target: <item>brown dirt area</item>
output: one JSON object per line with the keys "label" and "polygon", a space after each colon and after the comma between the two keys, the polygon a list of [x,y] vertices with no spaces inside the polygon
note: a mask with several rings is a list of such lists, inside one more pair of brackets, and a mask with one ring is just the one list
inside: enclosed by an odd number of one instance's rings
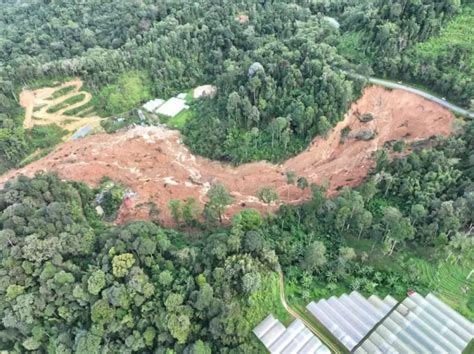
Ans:
{"label": "brown dirt area", "polygon": [[[235,167],[194,155],[182,144],[179,132],[159,127],[139,127],[113,135],[99,134],[59,145],[50,155],[23,168],[0,177],[0,184],[19,174],[31,176],[42,170],[57,172],[62,178],[82,181],[95,186],[104,175],[124,183],[137,193],[131,208],[121,208],[117,222],[149,218],[147,202],[154,202],[160,210],[160,218],[164,225],[172,225],[168,204],[169,200],[194,197],[203,205],[206,201],[206,193],[212,183],[219,182],[224,184],[235,198],[235,203],[226,210],[227,219],[244,207],[253,207],[263,212],[272,211],[278,208],[278,204],[264,205],[255,196],[261,187],[268,186],[280,194],[280,203],[299,203],[309,198],[309,190],[303,193],[295,186],[291,186],[288,193],[285,172],[292,170],[299,176],[305,176],[310,183],[321,183],[328,181],[330,194],[334,194],[340,186],[356,186],[360,184],[374,165],[373,152],[382,147],[385,142],[404,138],[408,143],[435,135],[449,136],[454,117],[448,110],[419,96],[400,90],[390,91],[373,86],[366,89],[362,98],[353,104],[344,118],[325,139],[319,137],[314,140],[308,149],[279,166],[265,162],[250,163]],[[359,141],[349,138],[344,144],[340,143],[341,130],[348,125],[353,132],[363,128],[375,129],[377,133],[375,139],[368,141]],[[357,119],[357,114],[372,113],[376,119],[364,124]]]}
{"label": "brown dirt area", "polygon": [[235,17],[235,20],[242,24],[245,23],[247,23],[249,20],[249,16],[245,14],[240,14]]}
{"label": "brown dirt area", "polygon": [[[80,79],[75,79],[64,83],[59,86],[53,87],[49,87],[33,90],[24,89],[20,95],[20,104],[25,110],[25,117],[23,125],[25,129],[31,128],[36,125],[56,124],[71,132],[71,133],[86,125],[93,127],[98,127],[100,122],[101,118],[96,116],[91,115],[87,117],[72,116],[64,115],[65,111],[84,105],[90,101],[92,96],[89,92],[81,91],[83,83]],[[84,99],[81,101],[66,107],[54,113],[48,113],[47,110],[51,107],[56,105],[64,101],[69,98],[79,94],[84,94]],[[68,86],[75,86],[73,90],[62,96],[54,99],[51,97],[55,91]]]}

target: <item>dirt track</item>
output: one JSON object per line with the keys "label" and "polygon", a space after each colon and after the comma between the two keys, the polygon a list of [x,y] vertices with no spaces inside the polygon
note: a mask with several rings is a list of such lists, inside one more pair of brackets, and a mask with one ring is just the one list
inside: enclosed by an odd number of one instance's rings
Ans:
{"label": "dirt track", "polygon": [[[20,173],[32,176],[38,170],[56,171],[62,178],[80,180],[95,186],[104,175],[123,182],[137,193],[133,207],[121,210],[118,222],[148,218],[148,208],[143,204],[153,200],[161,211],[160,218],[166,226],[172,224],[167,204],[170,199],[184,199],[192,195],[203,204],[207,201],[205,195],[211,183],[219,181],[231,191],[235,198],[235,203],[226,210],[227,218],[244,207],[253,207],[263,211],[275,210],[279,205],[264,205],[255,196],[261,187],[269,186],[280,194],[280,203],[298,203],[309,197],[309,191],[303,193],[295,186],[290,187],[288,194],[285,172],[291,170],[299,176],[306,176],[310,182],[318,183],[329,182],[329,193],[334,193],[340,186],[355,186],[361,183],[374,163],[372,153],[383,146],[386,141],[405,139],[410,142],[436,135],[449,135],[454,117],[450,112],[437,104],[410,93],[398,90],[388,91],[380,87],[368,87],[360,100],[353,104],[343,121],[339,123],[326,139],[316,138],[307,150],[279,166],[264,162],[253,163],[234,167],[193,155],[181,142],[179,132],[156,127],[139,127],[129,131],[112,135],[100,134],[62,144],[48,156],[21,169],[0,177],[0,184]],[[340,144],[341,129],[349,125],[353,132],[363,128],[375,129],[378,133],[376,138],[370,141],[347,140],[345,144]],[[367,123],[360,123],[355,114],[371,112],[377,119]]]}
{"label": "dirt track", "polygon": [[[23,125],[25,129],[31,128],[35,125],[39,125],[56,124],[71,132],[75,131],[81,127],[87,125],[94,127],[99,125],[101,118],[94,116],[84,117],[63,115],[65,111],[84,105],[92,99],[92,95],[88,92],[81,90],[83,83],[80,79],[70,81],[66,82],[59,86],[55,87],[47,87],[35,90],[23,90],[20,95],[20,105],[25,108],[25,117]],[[84,99],[72,105],[70,105],[54,113],[47,113],[48,109],[78,94],[84,94]],[[74,86],[73,90],[62,96],[51,100],[51,95],[56,91],[67,86]],[[34,111],[36,107],[38,110]]]}

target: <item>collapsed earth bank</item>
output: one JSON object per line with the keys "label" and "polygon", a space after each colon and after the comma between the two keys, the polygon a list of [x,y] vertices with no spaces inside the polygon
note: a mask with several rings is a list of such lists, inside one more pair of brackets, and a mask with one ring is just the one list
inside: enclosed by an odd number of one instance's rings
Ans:
{"label": "collapsed earth bank", "polygon": [[[193,155],[187,147],[182,144],[180,132],[159,127],[138,127],[114,134],[99,134],[64,143],[47,156],[23,168],[11,172],[0,177],[0,185],[20,174],[32,176],[39,171],[55,172],[64,179],[81,181],[96,186],[105,175],[126,185],[135,193],[131,203],[124,203],[119,212],[117,222],[149,219],[149,206],[152,201],[160,211],[159,218],[164,225],[172,225],[172,219],[167,205],[170,200],[194,197],[202,207],[206,202],[206,193],[212,184],[220,182],[228,189],[235,199],[233,204],[226,209],[227,218],[245,207],[255,208],[263,212],[275,210],[282,203],[299,203],[309,198],[309,190],[303,191],[296,186],[287,184],[286,171],[294,171],[298,177],[303,176],[311,183],[328,183],[328,194],[334,194],[337,189],[344,186],[357,186],[362,182],[375,163],[373,153],[384,146],[386,142],[403,139],[408,143],[438,135],[447,136],[451,133],[454,117],[447,109],[414,94],[399,90],[390,91],[373,85],[367,88],[361,98],[353,104],[343,119],[329,134],[327,138],[317,137],[305,151],[279,165],[262,162],[249,163],[237,167]],[[279,203],[263,204],[256,196],[261,187],[269,187],[280,195]],[[368,140],[355,138],[360,131],[370,131],[376,134]],[[341,135],[347,126],[351,130],[342,144]],[[375,118],[368,121],[359,118],[368,112]]]}

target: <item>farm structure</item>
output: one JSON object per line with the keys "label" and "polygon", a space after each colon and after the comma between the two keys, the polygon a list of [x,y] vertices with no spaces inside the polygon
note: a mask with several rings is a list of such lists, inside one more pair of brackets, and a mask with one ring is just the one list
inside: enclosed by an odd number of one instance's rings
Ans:
{"label": "farm structure", "polygon": [[288,354],[292,353],[311,354],[321,354],[330,353],[329,349],[316,337],[311,332],[300,320],[294,320],[287,328],[278,320],[271,315],[269,315],[252,331],[272,354]]}
{"label": "farm structure", "polygon": [[175,97],[171,98],[165,102],[163,99],[157,98],[153,100],[146,102],[143,106],[144,109],[150,113],[156,113],[167,117],[172,118],[179,114],[182,111],[189,108],[185,99],[187,95],[185,93],[181,93]]}
{"label": "farm structure", "polygon": [[157,98],[156,99],[146,102],[143,106],[144,109],[150,113],[155,113],[155,112],[165,101],[165,100]]}
{"label": "farm structure", "polygon": [[474,324],[455,311],[431,293],[424,297],[415,292],[410,292],[402,302],[397,302],[393,297],[389,296],[382,300],[373,294],[367,299],[354,290],[350,295],[344,294],[338,298],[334,297],[328,299],[310,303],[307,308],[348,350],[356,354],[409,353],[462,353],[474,336]]}
{"label": "farm structure", "polygon": [[424,297],[414,291],[391,312],[389,316],[381,322],[362,344],[353,352],[357,354],[376,353],[462,353],[474,336],[474,324],[455,311],[431,293]]}
{"label": "farm structure", "polygon": [[367,299],[354,290],[350,295],[344,294],[338,298],[334,296],[327,300],[323,299],[317,302],[312,302],[306,307],[347,349],[352,350],[362,339],[398,302],[392,297],[388,296],[383,300],[373,294]]}

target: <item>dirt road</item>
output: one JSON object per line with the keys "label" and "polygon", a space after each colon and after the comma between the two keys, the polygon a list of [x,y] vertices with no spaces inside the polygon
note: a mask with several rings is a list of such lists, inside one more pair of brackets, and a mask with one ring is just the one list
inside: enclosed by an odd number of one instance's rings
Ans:
{"label": "dirt road", "polygon": [[[86,104],[92,99],[92,95],[86,91],[81,91],[83,84],[81,80],[78,79],[66,82],[59,86],[55,87],[47,87],[35,90],[23,90],[20,95],[20,105],[25,108],[25,117],[23,125],[26,130],[36,125],[56,124],[71,132],[75,131],[81,127],[88,125],[94,127],[99,125],[101,118],[96,116],[81,117],[77,116],[69,116],[64,114],[65,111],[79,107]],[[83,94],[84,98],[80,101],[72,105],[70,105],[54,113],[48,113],[48,109],[78,94]],[[62,88],[71,86],[75,88],[66,94],[58,98],[52,99],[54,92]]]}
{"label": "dirt road", "polygon": [[[308,149],[281,165],[276,165],[265,162],[250,163],[235,167],[194,155],[181,142],[179,132],[160,127],[138,127],[128,131],[111,135],[99,134],[75,141],[64,143],[47,156],[21,169],[0,177],[0,184],[20,173],[32,176],[37,170],[56,171],[62,178],[82,181],[95,186],[104,175],[124,183],[137,193],[133,207],[121,209],[118,222],[141,219],[149,219],[148,203],[153,201],[160,210],[160,219],[167,226],[173,225],[168,206],[169,200],[194,197],[203,205],[206,201],[206,193],[212,183],[219,182],[224,184],[235,198],[235,202],[226,210],[226,219],[246,207],[252,207],[264,212],[276,211],[280,203],[299,203],[309,198],[309,189],[303,192],[294,185],[287,186],[285,171],[294,171],[296,175],[306,177],[310,183],[328,182],[330,195],[343,186],[357,186],[363,181],[374,164],[373,153],[384,146],[384,142],[402,139],[411,142],[437,135],[449,136],[454,117],[448,110],[415,94],[399,90],[390,91],[374,86],[366,89],[362,98],[353,104],[343,120],[333,130],[326,139],[316,138]],[[350,136],[361,129],[371,129],[377,132],[376,138],[369,141],[358,141],[350,137],[344,144],[340,144],[341,132],[346,127],[352,130]],[[270,187],[280,195],[280,201],[269,206],[256,199],[258,190],[265,186]],[[375,119],[367,123],[361,123],[357,117],[365,113],[372,113]]]}
{"label": "dirt road", "polygon": [[284,276],[283,272],[279,269],[279,280],[280,300],[282,305],[289,314],[293,317],[300,320],[318,339],[320,339],[323,344],[330,349],[332,353],[341,353],[342,351],[338,348],[337,344],[333,343],[333,340],[329,338],[324,334],[312,323],[289,306],[287,302],[285,293]]}

